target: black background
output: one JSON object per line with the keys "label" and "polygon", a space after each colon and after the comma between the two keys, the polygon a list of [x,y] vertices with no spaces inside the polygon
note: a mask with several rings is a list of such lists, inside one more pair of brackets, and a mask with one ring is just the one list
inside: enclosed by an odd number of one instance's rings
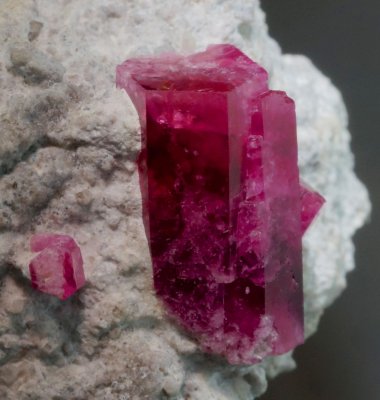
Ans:
{"label": "black background", "polygon": [[352,135],[352,147],[356,157],[356,172],[369,189],[373,208],[371,223],[358,232],[355,239],[357,269],[348,276],[348,287],[341,297],[326,312],[317,333],[294,353],[299,367],[293,372],[280,376],[270,383],[268,392],[261,399],[266,400],[380,400],[380,266],[378,261],[380,249],[380,217],[378,209],[380,198],[380,92],[380,1],[373,0],[262,0],[262,6],[266,12],[271,35],[280,43],[284,52],[306,54],[342,91],[350,116],[350,128]]}

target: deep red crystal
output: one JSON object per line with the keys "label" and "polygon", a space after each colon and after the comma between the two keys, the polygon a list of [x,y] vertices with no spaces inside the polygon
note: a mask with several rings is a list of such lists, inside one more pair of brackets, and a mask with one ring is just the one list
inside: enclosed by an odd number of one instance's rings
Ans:
{"label": "deep red crystal", "polygon": [[185,57],[175,55],[127,60],[117,68],[117,85],[128,92],[139,114],[142,130],[142,150],[138,161],[143,202],[143,217],[153,263],[155,290],[171,314],[186,328],[196,334],[204,350],[224,355],[232,363],[254,363],[269,355],[287,352],[303,341],[303,310],[301,237],[322,205],[323,197],[300,185],[297,158],[295,103],[283,92],[268,90],[266,71],[232,45],[215,45],[200,53]]}
{"label": "deep red crystal", "polygon": [[37,256],[33,258],[29,265],[30,274],[32,286],[41,291],[55,296],[63,300],[71,296],[85,284],[82,255],[79,247],[71,237],[66,235],[50,234],[37,234],[32,237],[30,243],[31,250],[34,252],[40,252]]}

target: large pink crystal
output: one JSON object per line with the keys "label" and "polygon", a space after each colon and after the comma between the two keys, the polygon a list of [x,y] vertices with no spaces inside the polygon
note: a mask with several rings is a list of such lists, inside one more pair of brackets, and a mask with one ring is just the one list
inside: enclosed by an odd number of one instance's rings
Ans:
{"label": "large pink crystal", "polygon": [[185,57],[170,54],[155,58],[130,59],[117,67],[117,85],[128,92],[139,114],[142,130],[142,149],[139,159],[140,184],[143,200],[143,217],[153,263],[155,289],[171,314],[186,328],[196,335],[205,350],[226,356],[231,363],[254,363],[266,356],[287,352],[303,341],[303,309],[301,237],[323,203],[323,197],[305,187],[300,187],[297,160],[296,120],[294,102],[283,92],[268,90],[266,71],[232,45],[215,45],[200,53]]}
{"label": "large pink crystal", "polygon": [[41,291],[55,296],[63,300],[71,296],[85,284],[85,278],[83,268],[83,262],[80,249],[73,239],[69,236],[65,235],[51,234],[37,234],[32,237],[30,242],[31,250],[35,252],[41,252],[34,258],[33,258],[29,265],[30,274],[33,287]]}

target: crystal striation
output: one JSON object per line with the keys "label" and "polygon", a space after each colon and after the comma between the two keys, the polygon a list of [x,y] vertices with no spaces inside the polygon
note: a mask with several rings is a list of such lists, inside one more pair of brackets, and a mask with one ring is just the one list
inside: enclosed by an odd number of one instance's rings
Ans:
{"label": "crystal striation", "polygon": [[266,355],[283,354],[303,342],[302,252],[301,237],[316,215],[324,201],[320,195],[300,183],[297,162],[295,103],[283,92],[269,90],[267,72],[232,45],[213,45],[204,52],[184,57],[172,54],[154,58],[129,59],[117,67],[117,85],[128,92],[138,112],[142,129],[142,148],[138,162],[143,203],[143,218],[152,258],[156,293],[163,301],[171,315],[198,338],[204,350],[226,356],[230,363],[247,364],[261,361]]}
{"label": "crystal striation", "polygon": [[83,262],[80,249],[71,236],[54,234],[37,234],[32,237],[30,243],[31,250],[34,252],[40,252],[37,256],[33,258],[29,265],[30,274],[32,286],[41,291],[55,296],[63,300],[71,296],[85,284],[85,277],[83,267]]}

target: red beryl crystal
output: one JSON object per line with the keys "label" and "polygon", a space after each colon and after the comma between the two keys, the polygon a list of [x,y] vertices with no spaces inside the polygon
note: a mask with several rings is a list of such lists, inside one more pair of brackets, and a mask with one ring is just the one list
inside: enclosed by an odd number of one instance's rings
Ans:
{"label": "red beryl crystal", "polygon": [[83,267],[83,262],[80,249],[73,239],[69,236],[65,235],[51,234],[37,234],[32,237],[30,243],[31,250],[34,252],[41,252],[30,262],[29,267],[32,286],[41,291],[55,296],[63,300],[71,296],[85,284],[85,279]]}
{"label": "red beryl crystal", "polygon": [[139,114],[142,130],[142,150],[138,161],[143,202],[143,217],[153,263],[155,289],[171,315],[198,338],[204,350],[226,356],[230,363],[245,364],[258,362],[268,355],[282,354],[292,349],[304,340],[303,317],[302,263],[301,237],[323,204],[323,198],[312,190],[300,186],[298,171],[295,104],[284,92],[268,90],[267,72],[232,45],[215,45],[200,53],[185,57],[171,54],[155,58],[129,59],[117,67],[117,86],[128,92]]}

